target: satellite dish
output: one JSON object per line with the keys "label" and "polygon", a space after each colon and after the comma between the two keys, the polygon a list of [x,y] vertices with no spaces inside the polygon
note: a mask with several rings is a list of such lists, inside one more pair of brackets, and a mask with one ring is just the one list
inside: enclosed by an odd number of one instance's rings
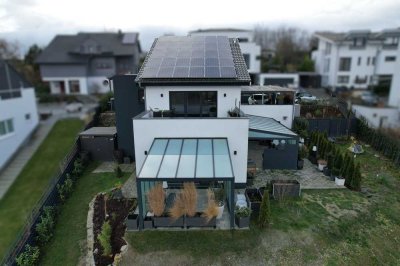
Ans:
{"label": "satellite dish", "polygon": [[109,84],[109,80],[107,79],[106,78],[103,82],[104,87],[105,86],[108,86]]}

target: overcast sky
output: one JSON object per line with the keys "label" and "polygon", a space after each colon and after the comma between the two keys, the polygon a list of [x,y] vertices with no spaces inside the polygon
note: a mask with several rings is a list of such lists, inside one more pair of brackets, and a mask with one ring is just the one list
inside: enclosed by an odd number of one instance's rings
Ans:
{"label": "overcast sky", "polygon": [[143,49],[148,50],[154,38],[165,33],[185,34],[190,30],[201,28],[220,27],[228,27],[253,28],[256,24],[273,27],[283,26],[294,26],[306,29],[310,31],[323,30],[340,31],[354,29],[363,29],[380,30],[386,28],[400,27],[400,0],[392,0],[268,0],[244,0],[240,1],[210,0],[183,1],[179,0],[131,0],[127,1],[119,0],[106,1],[96,0],[69,0],[65,1],[51,0],[0,0],[0,37],[13,41],[17,40],[23,48],[35,43],[45,45],[57,34],[75,33],[79,31],[115,31],[119,29],[123,31],[139,31]]}

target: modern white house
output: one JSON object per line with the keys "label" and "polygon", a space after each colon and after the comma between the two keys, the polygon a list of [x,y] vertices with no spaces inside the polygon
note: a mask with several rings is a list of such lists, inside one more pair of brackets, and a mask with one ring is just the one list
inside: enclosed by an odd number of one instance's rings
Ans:
{"label": "modern white house", "polygon": [[261,63],[260,59],[261,53],[261,47],[254,42],[254,32],[250,30],[237,29],[225,28],[215,28],[211,29],[200,29],[189,33],[190,36],[225,36],[229,38],[234,38],[238,39],[241,50],[248,70],[253,81],[255,80],[261,69]]}
{"label": "modern white house", "polygon": [[400,126],[399,116],[400,96],[400,52],[399,39],[400,41],[400,28],[395,29],[388,29],[377,32],[372,32],[368,30],[364,30],[350,31],[346,33],[320,32],[314,35],[318,40],[318,49],[312,53],[312,57],[315,63],[315,69],[322,77],[321,85],[334,88],[343,87],[358,89],[367,89],[370,85],[388,87],[390,91],[387,106],[383,109],[372,107],[353,106],[357,111],[358,115],[366,117],[370,124],[377,127],[382,126]]}
{"label": "modern white house", "polygon": [[[293,114],[293,92],[282,88],[254,87],[250,86],[250,77],[238,39],[224,36],[207,36],[190,35],[185,37],[165,36],[155,40],[135,80],[140,88],[144,88],[145,111],[133,118],[134,144],[140,221],[142,227],[147,211],[146,194],[156,182],[163,182],[166,187],[188,181],[193,182],[199,187],[212,182],[223,183],[226,194],[226,201],[232,229],[234,225],[234,188],[245,187],[247,180],[248,145],[250,139],[258,140],[266,138],[283,149],[275,148],[275,152],[294,157],[297,165],[297,154],[298,140],[296,134],[279,122],[279,120],[291,119]],[[257,104],[253,100],[249,105],[249,98],[260,95],[262,100]]]}
{"label": "modern white house", "polygon": [[49,83],[51,94],[83,94],[106,93],[109,89],[108,84],[104,83],[106,79],[117,74],[137,73],[141,52],[141,48],[137,33],[132,32],[124,33],[120,31],[114,33],[110,32],[94,33],[79,33],[75,35],[57,35],[35,60],[40,65],[40,69],[42,80]]}
{"label": "modern white house", "polygon": [[4,61],[0,60],[0,152],[0,172],[18,150],[31,135],[38,125],[38,116],[34,89],[24,78],[20,76],[14,68]]}

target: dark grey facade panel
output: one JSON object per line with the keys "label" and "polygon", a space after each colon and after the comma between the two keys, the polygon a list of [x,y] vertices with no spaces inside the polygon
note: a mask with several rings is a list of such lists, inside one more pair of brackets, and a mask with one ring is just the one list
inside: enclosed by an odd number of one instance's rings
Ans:
{"label": "dark grey facade panel", "polygon": [[285,87],[289,85],[287,84],[292,84],[294,83],[294,79],[292,78],[265,78],[264,81],[264,85],[270,85],[281,86]]}
{"label": "dark grey facade panel", "polygon": [[268,149],[268,148],[264,150],[263,155],[263,169],[290,169],[295,170],[297,169],[298,153],[298,144],[294,145],[287,145],[282,149],[276,149],[272,148]]}
{"label": "dark grey facade panel", "polygon": [[45,78],[58,77],[83,77],[87,76],[87,67],[86,65],[64,64],[60,65],[56,64],[41,64],[40,67],[41,76]]}
{"label": "dark grey facade panel", "polygon": [[144,102],[139,100],[139,89],[140,89],[135,81],[136,75],[119,75],[112,78],[114,93],[114,101],[116,116],[116,123],[118,139],[118,148],[123,151],[125,156],[129,156],[133,159],[135,159],[134,148],[133,122],[132,119],[140,113],[144,111]]}
{"label": "dark grey facade panel", "polygon": [[109,136],[80,136],[80,146],[82,151],[87,151],[90,155],[92,160],[99,161],[114,161],[114,151],[116,147],[116,140],[114,135]]}

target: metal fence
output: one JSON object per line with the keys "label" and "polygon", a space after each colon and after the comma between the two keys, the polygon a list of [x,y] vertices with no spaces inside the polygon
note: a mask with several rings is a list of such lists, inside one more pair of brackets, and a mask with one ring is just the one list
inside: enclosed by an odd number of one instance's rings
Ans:
{"label": "metal fence", "polygon": [[[28,216],[24,225],[18,233],[15,239],[1,261],[0,265],[16,265],[15,258],[24,251],[24,247],[28,244],[33,246],[36,242],[36,237],[37,235],[35,229],[36,225],[39,221],[39,219],[43,212],[43,209],[48,206],[59,206],[61,201],[60,199],[57,187],[58,184],[62,184],[64,183],[68,173],[71,173],[74,167],[74,161],[78,158],[80,149],[79,139],[77,137],[72,147],[68,153],[59,163],[59,167],[56,172],[50,180],[40,199],[39,199]],[[97,125],[100,109],[96,107],[95,112],[92,120],[85,126],[84,130]]]}

